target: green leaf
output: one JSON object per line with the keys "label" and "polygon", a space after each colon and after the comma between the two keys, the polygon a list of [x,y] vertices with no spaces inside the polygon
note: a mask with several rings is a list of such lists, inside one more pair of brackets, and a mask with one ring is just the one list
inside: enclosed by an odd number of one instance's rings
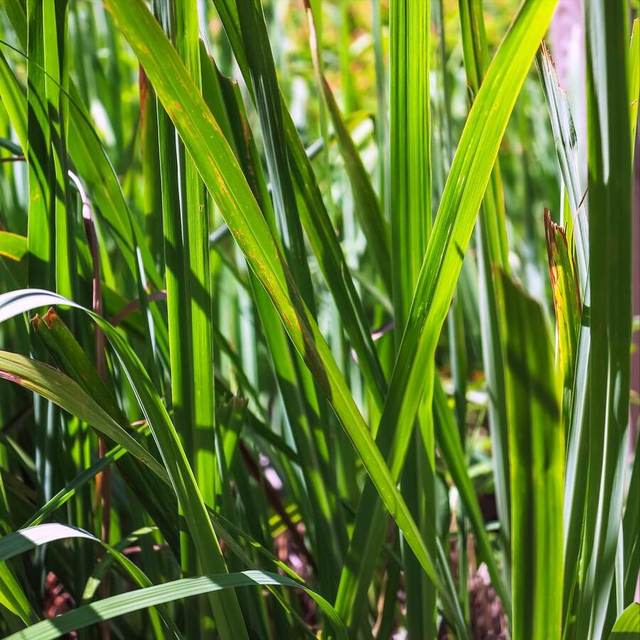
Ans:
{"label": "green leaf", "polygon": [[28,281],[30,286],[55,289],[55,244],[56,240],[54,199],[56,191],[53,163],[51,155],[51,134],[52,124],[49,119],[48,104],[46,92],[47,76],[44,41],[44,3],[39,0],[28,0],[27,5],[28,34],[27,39],[27,145],[24,150],[29,168],[29,188],[28,243]]}
{"label": "green leaf", "polygon": [[598,640],[607,634],[607,609],[610,601],[623,505],[623,477],[626,452],[630,380],[632,248],[632,172],[627,75],[626,8],[623,3],[589,0],[585,4],[587,69],[588,195],[590,266],[589,270],[591,347],[589,367],[588,416],[588,454],[580,463],[589,467],[584,514],[582,549],[583,582],[581,587],[575,638],[589,637]]}
{"label": "green leaf", "polygon": [[637,577],[640,572],[640,455],[636,444],[633,467],[629,479],[629,489],[627,494],[623,524],[623,556],[625,565],[624,603],[633,600],[637,585]]}
{"label": "green leaf", "polygon": [[[498,516],[501,524],[500,536],[507,559],[507,569],[509,564],[510,530],[510,503],[508,441],[505,395],[505,363],[501,347],[500,324],[493,269],[498,266],[508,271],[509,267],[505,208],[499,159],[496,159],[476,225],[478,257],[478,297],[482,346],[482,356],[489,399],[489,423],[492,446],[492,459]],[[488,61],[488,48],[485,31],[482,0],[459,0],[462,41],[466,75],[471,101],[478,92],[485,77]]]}
{"label": "green leaf", "polygon": [[[587,454],[589,369],[591,334],[589,323],[590,291],[589,282],[589,229],[580,177],[578,155],[578,141],[566,93],[560,86],[551,55],[543,44],[536,61],[550,117],[562,179],[569,206],[562,214],[569,254],[562,272],[568,275],[572,269],[579,282],[578,301],[583,310],[577,330],[577,335],[573,336],[574,296],[569,297],[561,315],[557,310],[558,339],[566,344],[561,355],[569,360],[562,366],[569,378],[565,378],[566,389],[563,400],[563,418],[566,424],[567,452],[565,488],[565,601],[567,622],[572,619],[571,610],[576,607],[575,588],[578,578],[580,546],[589,466],[582,463]],[[574,287],[563,277],[558,281],[567,284],[570,292]],[[557,296],[562,297],[569,292],[561,293],[554,290],[554,305]],[[563,241],[559,239],[558,250],[564,252]]]}
{"label": "green leaf", "polygon": [[608,640],[637,640],[638,634],[640,634],[640,604],[636,603],[631,603],[620,615],[616,621]]}
{"label": "green leaf", "polygon": [[4,640],[52,640],[72,631],[78,630],[97,623],[151,607],[181,599],[240,587],[276,585],[302,589],[313,598],[326,616],[331,621],[338,638],[346,640],[346,631],[335,611],[327,601],[307,587],[289,578],[272,573],[260,571],[248,571],[234,574],[214,574],[197,578],[178,580],[117,595],[75,609],[54,619],[41,622],[26,629],[10,635]]}
{"label": "green leaf", "polygon": [[565,214],[566,220],[563,225],[568,230],[572,246],[575,242],[575,252],[581,292],[583,296],[587,288],[589,263],[588,224],[587,217],[579,212],[583,196],[583,190],[580,183],[578,156],[578,140],[566,92],[560,86],[554,63],[544,42],[536,58],[537,66],[550,117],[562,179],[566,188],[570,206],[569,215]]}
{"label": "green leaf", "polygon": [[72,380],[53,367],[21,355],[0,350],[0,377],[15,383],[38,394],[91,425],[97,430],[130,452],[146,465],[162,476],[166,473],[156,459],[119,425],[90,397]]}
{"label": "green leaf", "polygon": [[22,260],[27,251],[27,240],[24,236],[4,231],[0,231],[0,255],[14,261],[19,262]]}
{"label": "green leaf", "polygon": [[[431,2],[420,0],[395,0],[390,3],[390,195],[393,205],[390,209],[394,321],[394,335],[396,348],[400,344],[432,226],[432,164],[431,143],[432,131],[430,101],[431,15]],[[413,437],[413,442],[401,479],[401,487],[431,553],[437,554],[436,533],[437,507],[435,487],[435,455],[433,411],[432,406],[435,364],[432,358],[425,363],[422,388],[416,392],[422,395]],[[401,540],[401,545],[407,600],[406,624],[410,637],[436,638],[436,594],[432,585],[428,584],[413,555]]]}
{"label": "green leaf", "polygon": [[636,18],[633,22],[629,58],[627,78],[628,88],[628,93],[630,101],[630,111],[632,154],[632,160],[634,156],[638,114],[638,106],[640,99],[640,19]]}
{"label": "green leaf", "polygon": [[17,617],[26,625],[35,623],[38,619],[36,612],[32,607],[22,587],[8,565],[4,562],[0,562],[0,604]]}
{"label": "green leaf", "polygon": [[1,98],[4,106],[10,118],[21,148],[28,149],[27,126],[27,113],[25,96],[20,86],[6,60],[3,54],[0,51],[0,86],[2,89]]}
{"label": "green leaf", "polygon": [[543,310],[537,302],[530,298],[502,271],[499,283],[503,338],[507,363],[507,401],[509,424],[510,475],[512,498],[512,580],[513,602],[512,619],[513,637],[535,640],[560,640],[562,635],[563,545],[563,504],[564,436],[561,422],[558,378],[554,368],[554,358]]}

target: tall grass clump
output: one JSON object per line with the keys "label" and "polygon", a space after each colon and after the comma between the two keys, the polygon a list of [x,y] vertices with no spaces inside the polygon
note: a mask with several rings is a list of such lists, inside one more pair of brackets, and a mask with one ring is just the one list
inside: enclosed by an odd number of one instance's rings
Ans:
{"label": "tall grass clump", "polygon": [[[640,40],[637,2],[598,0],[570,3],[549,0],[331,0],[1,0],[0,5],[0,633],[11,640],[58,638],[273,640],[292,638],[450,640],[621,640],[640,637],[640,467],[634,335],[638,330],[637,232],[640,185],[636,139],[640,85]],[[547,31],[575,4],[569,32]]]}

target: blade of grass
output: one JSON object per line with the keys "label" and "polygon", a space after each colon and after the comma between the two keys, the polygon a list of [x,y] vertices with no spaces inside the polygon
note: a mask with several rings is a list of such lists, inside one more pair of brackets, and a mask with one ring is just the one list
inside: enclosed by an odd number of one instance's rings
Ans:
{"label": "blade of grass", "polygon": [[[181,187],[183,192],[182,209],[182,223],[185,281],[178,285],[186,289],[190,307],[190,326],[187,330],[190,335],[192,354],[192,370],[181,374],[191,375],[193,395],[193,423],[181,425],[183,430],[191,429],[192,448],[189,454],[192,458],[197,480],[206,502],[214,504],[214,494],[211,470],[215,465],[214,440],[214,408],[213,339],[210,319],[212,311],[209,253],[209,210],[206,202],[204,185],[191,158],[180,148]],[[175,3],[175,34],[177,49],[197,87],[201,90],[201,74],[198,13],[196,4],[181,0]],[[185,340],[185,327],[182,327],[180,339]]]}
{"label": "blade of grass", "polygon": [[564,433],[561,425],[560,380],[554,368],[554,359],[543,310],[537,302],[527,296],[504,272],[500,272],[499,287],[503,337],[507,362],[507,391],[509,426],[510,473],[512,496],[512,573],[513,606],[512,617],[513,637],[535,640],[559,640],[562,636],[563,541],[563,504]]}
{"label": "blade of grass", "polygon": [[640,604],[634,602],[625,609],[616,621],[608,640],[633,640],[640,631]]}
{"label": "blade of grass", "polygon": [[27,127],[27,110],[25,104],[25,97],[20,86],[3,53],[0,52],[0,81],[2,89],[1,98],[13,126],[21,148],[12,150],[15,153],[21,154],[23,150],[28,148]]}
{"label": "blade of grass", "polygon": [[632,600],[635,594],[637,586],[637,578],[640,573],[640,459],[639,450],[636,442],[633,467],[629,479],[629,489],[627,494],[623,525],[623,535],[624,551],[623,556],[627,561],[624,592],[624,601],[628,602]]}
{"label": "blade of grass", "polygon": [[375,123],[377,136],[379,192],[384,220],[386,220],[391,207],[390,182],[390,161],[388,152],[389,146],[388,136],[387,103],[387,85],[384,59],[380,0],[371,0],[372,12],[375,70],[376,82],[376,98],[377,106]]}
{"label": "blade of grass", "polygon": [[[185,244],[186,236],[183,226],[188,228],[188,217],[182,207],[182,200],[187,198],[185,183],[184,150],[182,168],[180,164],[180,149],[177,143],[175,130],[160,101],[156,100],[158,135],[158,145],[163,221],[164,249],[166,270],[165,274],[167,295],[167,320],[171,377],[171,397],[175,423],[192,465],[194,461],[195,410],[192,321],[190,254]],[[180,563],[184,575],[198,574],[193,544],[187,531],[180,530]],[[198,604],[190,601],[185,608],[185,628],[187,633],[198,634]],[[170,16],[168,3],[159,1],[153,4],[156,15]],[[166,33],[172,33],[172,18],[167,17],[161,24]]]}
{"label": "blade of grass", "polygon": [[550,117],[562,179],[569,203],[569,215],[565,220],[570,257],[579,281],[579,295],[583,310],[573,351],[567,355],[575,363],[571,371],[570,390],[563,400],[563,414],[567,430],[566,434],[567,448],[565,483],[565,510],[564,514],[565,530],[565,586],[564,593],[566,629],[571,629],[569,622],[575,619],[575,608],[577,604],[577,585],[579,578],[579,562],[584,514],[586,508],[585,495],[588,484],[588,465],[583,464],[588,448],[588,402],[591,331],[589,319],[590,296],[589,275],[589,227],[585,209],[581,207],[582,193],[578,157],[578,142],[567,96],[560,86],[551,55],[543,44],[536,60]]}
{"label": "blade of grass", "polygon": [[17,579],[9,567],[5,562],[0,562],[0,604],[17,617],[26,625],[32,624],[38,622],[38,617],[35,611],[32,607],[25,593]]}
{"label": "blade of grass", "polygon": [[[491,436],[494,479],[498,515],[501,526],[500,534],[509,565],[508,553],[510,548],[510,501],[508,443],[505,397],[505,365],[501,348],[500,325],[493,270],[495,265],[509,270],[504,201],[499,159],[496,159],[477,222],[477,232],[480,325],[482,336],[482,356],[489,396],[489,424]],[[477,94],[485,78],[489,58],[485,30],[482,0],[459,0],[459,5],[465,69],[471,102]]]}
{"label": "blade of grass", "polygon": [[[179,304],[187,304],[186,315],[187,325],[172,321],[172,346],[186,353],[187,368],[172,368],[172,379],[186,378],[186,392],[180,401],[189,406],[185,413],[188,420],[177,425],[205,502],[215,505],[215,437],[214,428],[215,410],[213,337],[210,320],[212,309],[209,257],[209,208],[204,187],[193,161],[177,138],[172,142],[176,145],[179,197],[179,220],[173,240],[177,240],[177,246],[164,245],[166,252],[173,251],[180,266],[174,284],[178,291],[170,300],[168,310],[174,318],[182,313],[173,306],[177,296],[183,297]],[[201,73],[198,18],[197,4],[180,0],[171,6],[172,16],[171,30],[177,51],[197,89],[201,92]],[[214,617],[222,635],[230,639],[233,632],[244,638],[246,634],[238,602],[233,594],[225,594],[214,607]],[[181,560],[185,575],[199,574],[197,559],[193,542],[188,534],[183,536]],[[187,635],[199,634],[201,625],[196,603],[188,602],[185,609]],[[230,609],[228,621],[220,625],[225,607]]]}
{"label": "blade of grass", "polygon": [[147,244],[156,263],[162,263],[164,258],[162,234],[162,227],[157,223],[162,211],[162,200],[161,177],[158,137],[158,122],[156,96],[142,69],[140,69],[139,84],[140,90],[141,130],[141,151],[142,173],[144,184],[144,216]]}
{"label": "blade of grass", "polygon": [[343,626],[329,603],[309,588],[287,577],[257,570],[231,574],[213,574],[196,578],[187,578],[118,595],[83,606],[52,620],[46,620],[9,636],[5,640],[52,640],[72,631],[78,630],[99,622],[158,605],[197,595],[217,592],[238,587],[276,585],[302,589],[318,604],[334,627],[338,637],[342,640],[346,640],[347,636]]}
{"label": "blade of grass", "polygon": [[622,477],[626,452],[630,377],[631,311],[631,276],[632,174],[627,77],[627,44],[625,40],[625,8],[622,3],[590,0],[584,4],[587,39],[587,116],[589,192],[590,302],[591,354],[589,368],[589,471],[586,501],[583,548],[584,580],[581,591],[576,636],[598,639],[606,635],[605,620],[611,590],[623,503]]}
{"label": "blade of grass", "polygon": [[536,62],[551,121],[562,178],[567,191],[571,212],[571,219],[565,223],[568,229],[573,228],[572,243],[575,243],[575,252],[581,290],[581,297],[584,298],[587,290],[589,261],[588,224],[586,217],[580,213],[580,207],[583,196],[583,192],[580,182],[578,155],[578,140],[566,92],[560,86],[554,63],[544,42],[536,58]]}
{"label": "blade of grass", "polygon": [[628,94],[630,102],[630,112],[631,136],[632,150],[632,163],[634,158],[636,134],[638,118],[638,106],[640,99],[640,19],[636,18],[633,22],[631,41],[629,52],[629,62],[627,68],[627,74]]}
{"label": "blade of grass", "polygon": [[55,277],[57,290],[62,296],[75,298],[75,245],[73,224],[74,218],[67,192],[67,150],[66,146],[68,115],[66,93],[69,77],[68,72],[67,1],[46,0],[43,4],[43,30],[45,89],[47,104],[47,117],[50,124],[51,136],[51,157],[54,189],[52,206],[54,218],[55,234]]}
{"label": "blade of grass", "polygon": [[571,390],[575,368],[575,360],[580,322],[581,311],[577,273],[574,269],[571,257],[565,229],[552,221],[549,210],[545,209],[544,216],[545,228],[550,274],[556,318],[558,367],[566,389]]}
{"label": "blade of grass", "polygon": [[51,193],[56,191],[50,157],[51,132],[47,109],[45,64],[45,54],[43,45],[44,31],[44,7],[42,2],[31,0],[27,5],[28,19],[28,36],[27,51],[28,55],[27,100],[29,107],[27,113],[27,144],[25,153],[29,167],[29,181],[30,201],[28,221],[29,281],[31,287],[54,288],[55,278],[54,251],[55,231]]}
{"label": "blade of grass", "polygon": [[12,233],[5,231],[0,231],[0,256],[2,256],[16,262],[20,262],[27,253],[27,238],[21,235]]}
{"label": "blade of grass", "polygon": [[[55,206],[54,201],[56,190],[53,162],[51,156],[51,131],[46,94],[45,50],[43,45],[44,33],[44,4],[37,0],[31,0],[26,4],[27,30],[27,107],[27,135],[25,152],[29,173],[29,202],[27,236],[28,253],[27,268],[29,286],[55,290]],[[55,410],[53,406],[35,397],[34,402],[34,414],[37,426],[36,460],[41,498],[50,498],[53,479],[53,458],[58,439],[55,433]]]}
{"label": "blade of grass", "polygon": [[[432,226],[431,114],[430,107],[430,62],[431,2],[421,0],[406,2],[401,0],[390,3],[390,185],[392,206],[390,212],[395,345],[399,346]],[[419,430],[414,427],[413,446],[402,475],[401,486],[431,554],[436,556],[435,525],[436,518],[434,429],[432,404],[435,364],[431,359],[425,364],[424,381],[417,393],[422,396],[418,412]],[[401,539],[401,545],[407,597],[406,623],[410,637],[435,638],[436,593],[423,574],[414,556]]]}

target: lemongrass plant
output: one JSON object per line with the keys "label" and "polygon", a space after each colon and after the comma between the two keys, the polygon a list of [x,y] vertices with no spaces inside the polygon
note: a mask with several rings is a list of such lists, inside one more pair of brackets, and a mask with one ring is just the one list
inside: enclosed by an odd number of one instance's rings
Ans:
{"label": "lemongrass plant", "polygon": [[632,339],[633,167],[640,82],[640,34],[633,1],[585,0],[581,42],[586,110],[568,98],[544,41],[558,0],[412,0],[304,0],[298,4],[276,0],[1,0],[0,29],[0,631],[13,640],[63,637],[273,639],[315,637],[365,640],[509,637],[515,640],[620,640],[640,634],[640,605],[635,603],[640,565],[640,459],[637,450],[637,413],[630,412]]}

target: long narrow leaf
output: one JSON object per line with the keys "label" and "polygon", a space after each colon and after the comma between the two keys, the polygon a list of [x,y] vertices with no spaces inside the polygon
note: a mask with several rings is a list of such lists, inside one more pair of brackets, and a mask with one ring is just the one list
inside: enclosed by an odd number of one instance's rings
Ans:
{"label": "long narrow leaf", "polygon": [[502,272],[499,286],[502,312],[502,325],[508,369],[507,380],[512,503],[512,579],[513,601],[512,623],[514,636],[536,640],[560,640],[562,623],[563,557],[563,523],[562,518],[564,442],[559,395],[559,380],[554,367],[554,357],[542,309]]}

